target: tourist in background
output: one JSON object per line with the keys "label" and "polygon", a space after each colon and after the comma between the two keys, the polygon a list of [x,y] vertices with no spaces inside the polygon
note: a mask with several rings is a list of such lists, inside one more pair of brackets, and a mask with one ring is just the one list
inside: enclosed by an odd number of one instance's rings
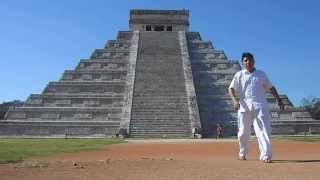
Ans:
{"label": "tourist in background", "polygon": [[219,124],[217,124],[216,131],[217,135],[216,138],[218,139],[223,138],[223,127]]}

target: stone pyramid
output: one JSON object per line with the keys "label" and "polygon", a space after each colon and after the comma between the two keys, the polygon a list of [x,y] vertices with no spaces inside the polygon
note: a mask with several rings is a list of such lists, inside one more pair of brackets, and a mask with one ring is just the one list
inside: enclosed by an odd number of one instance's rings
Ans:
{"label": "stone pyramid", "polygon": [[[74,70],[66,70],[59,81],[48,83],[41,94],[33,94],[29,96],[23,107],[11,109],[6,113],[6,119],[0,121],[0,136],[14,136],[83,137],[123,136],[149,138],[156,137],[191,137],[194,127],[205,137],[215,136],[215,129],[217,122],[224,126],[226,135],[236,135],[236,112],[232,107],[231,100],[227,94],[227,88],[234,74],[241,69],[239,62],[228,59],[223,51],[215,49],[210,41],[204,41],[198,32],[189,32],[189,10],[182,10],[131,10],[129,24],[131,30],[119,32],[116,40],[109,40],[103,49],[96,49],[89,59],[82,59]],[[273,133],[280,134],[315,133],[320,132],[320,125],[310,117],[308,113],[293,107],[286,95],[280,95],[286,105],[286,110],[281,112],[277,109],[274,98],[268,97],[272,111],[273,123]]]}

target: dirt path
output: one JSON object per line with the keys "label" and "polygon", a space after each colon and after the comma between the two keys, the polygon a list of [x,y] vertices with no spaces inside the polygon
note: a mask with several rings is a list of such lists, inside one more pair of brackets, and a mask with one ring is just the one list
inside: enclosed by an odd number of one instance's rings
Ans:
{"label": "dirt path", "polygon": [[291,141],[277,140],[273,140],[274,162],[270,164],[261,163],[258,159],[257,144],[253,141],[250,145],[250,151],[247,161],[238,161],[237,156],[238,146],[236,140],[225,140],[221,141],[209,140],[130,140],[129,143],[108,146],[103,149],[94,151],[62,154],[48,157],[36,157],[17,164],[12,164],[0,165],[0,180],[20,179],[27,180],[43,179],[64,180],[86,179],[95,180],[121,180],[125,179],[136,180],[172,179],[176,180],[217,179],[225,180],[230,179],[257,180],[261,179],[276,180],[318,180],[320,177],[320,143],[312,143]]}

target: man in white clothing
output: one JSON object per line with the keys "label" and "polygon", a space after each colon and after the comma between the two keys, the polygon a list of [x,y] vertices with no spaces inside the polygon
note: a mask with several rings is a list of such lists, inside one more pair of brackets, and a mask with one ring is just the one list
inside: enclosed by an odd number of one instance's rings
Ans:
{"label": "man in white clothing", "polygon": [[251,125],[253,124],[256,136],[258,141],[260,153],[260,158],[263,162],[270,163],[272,157],[271,134],[271,115],[268,107],[268,103],[266,99],[266,91],[270,91],[272,95],[276,98],[280,110],[284,110],[284,105],[281,100],[279,96],[275,87],[271,83],[268,79],[267,75],[261,70],[257,70],[254,66],[255,61],[253,55],[250,53],[246,52],[242,54],[242,61],[244,69],[240,71],[235,74],[231,83],[229,87],[229,95],[231,96],[234,106],[238,111],[238,137],[240,148],[239,156],[239,160],[246,160],[246,156],[248,152],[248,142],[250,137],[251,131]]}

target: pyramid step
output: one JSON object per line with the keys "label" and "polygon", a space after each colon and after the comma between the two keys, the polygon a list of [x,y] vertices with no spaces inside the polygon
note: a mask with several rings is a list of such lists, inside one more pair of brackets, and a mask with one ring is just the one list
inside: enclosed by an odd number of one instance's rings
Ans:
{"label": "pyramid step", "polygon": [[138,131],[148,129],[156,129],[160,131],[163,130],[168,130],[173,131],[175,132],[181,130],[188,129],[190,128],[190,124],[189,126],[185,125],[186,126],[181,126],[180,128],[176,128],[173,126],[164,126],[148,125],[144,126],[140,125],[142,126],[130,126],[130,131]]}
{"label": "pyramid step", "polygon": [[120,70],[83,70],[77,71],[69,70],[65,71],[63,75],[60,80],[61,81],[86,81],[105,82],[112,81],[125,80],[127,76],[127,71],[126,71],[122,69]]}
{"label": "pyramid step", "polygon": [[95,59],[81,59],[79,63],[75,69],[75,71],[109,71],[113,72],[122,71],[127,71],[129,66],[129,64],[128,57],[116,57],[118,58],[112,57],[105,57],[107,58]]}
{"label": "pyramid step", "polygon": [[146,129],[140,130],[142,129],[136,130],[134,129],[130,130],[131,135],[132,134],[137,133],[145,133],[143,134],[150,133],[170,133],[174,134],[185,133],[191,133],[191,130],[176,130],[178,129],[173,130],[169,130],[164,128],[165,129]]}
{"label": "pyramid step", "polygon": [[90,58],[91,59],[93,60],[100,59],[118,58],[129,59],[130,52],[129,50],[125,50],[113,49],[112,50],[106,49],[96,49],[92,54]]}
{"label": "pyramid step", "polygon": [[120,121],[122,109],[120,108],[85,108],[63,107],[17,107],[17,108],[9,110],[7,114],[7,119],[18,120],[56,120],[67,121],[78,120],[85,121],[83,120],[90,121],[95,121],[99,120],[104,121],[112,120],[116,121]]}
{"label": "pyramid step", "polygon": [[190,138],[193,137],[189,134],[144,134],[140,135],[134,134],[130,134],[130,137],[133,138]]}
{"label": "pyramid step", "polygon": [[167,127],[171,126],[173,127],[180,126],[189,126],[190,128],[190,122],[169,122],[171,123],[165,122],[158,122],[152,121],[154,122],[137,122],[133,124],[135,125],[131,127],[147,126],[157,126],[161,127],[162,126]]}
{"label": "pyramid step", "polygon": [[130,40],[132,38],[133,34],[133,32],[131,31],[119,31],[117,36],[117,40],[122,40],[120,39],[126,40]]}
{"label": "pyramid step", "polygon": [[118,81],[98,82],[76,82],[63,81],[59,82],[50,82],[43,92],[44,94],[49,93],[124,93],[125,89],[126,82],[124,81]]}
{"label": "pyramid step", "polygon": [[56,94],[58,95],[31,95],[27,100],[24,105],[24,107],[99,107],[110,108],[117,107],[121,108],[124,104],[124,97],[121,95],[116,96],[108,95],[79,95],[79,96],[72,94],[74,95],[62,95]]}
{"label": "pyramid step", "polygon": [[156,116],[169,115],[169,114],[171,115],[175,115],[180,117],[182,116],[186,116],[186,118],[189,114],[188,112],[184,112],[170,111],[165,112],[167,111],[135,111],[134,115],[133,113],[132,116],[132,117],[136,116],[137,117],[144,116],[144,115],[148,116],[152,116],[152,115]]}

